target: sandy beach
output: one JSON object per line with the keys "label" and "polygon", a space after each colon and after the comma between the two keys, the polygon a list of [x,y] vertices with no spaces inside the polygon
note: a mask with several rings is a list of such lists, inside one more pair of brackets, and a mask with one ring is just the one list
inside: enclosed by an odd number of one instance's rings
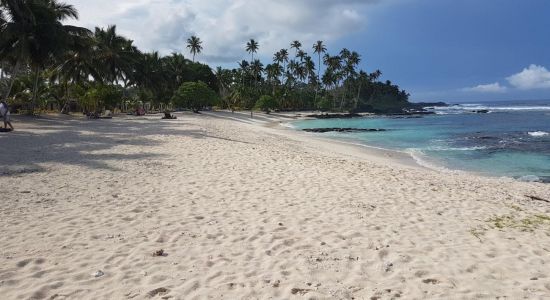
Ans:
{"label": "sandy beach", "polygon": [[257,114],[252,121],[247,113],[209,112],[199,115],[177,114],[178,120],[160,120],[160,116],[135,117],[123,116],[107,120],[90,120],[67,116],[46,116],[35,119],[13,116],[16,132],[0,135],[0,230],[0,299],[389,299],[550,299],[550,202],[550,184],[520,182],[504,178],[487,178],[465,173],[435,171],[416,166],[411,159],[395,153],[365,149],[323,140],[318,135],[296,132],[278,124],[291,117]]}

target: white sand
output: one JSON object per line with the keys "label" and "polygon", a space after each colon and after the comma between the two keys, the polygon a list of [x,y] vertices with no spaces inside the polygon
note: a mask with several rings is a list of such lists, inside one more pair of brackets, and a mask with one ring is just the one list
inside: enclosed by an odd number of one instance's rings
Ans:
{"label": "white sand", "polygon": [[[263,126],[278,117],[248,119],[247,114],[212,113],[199,116],[179,115],[179,120],[161,121],[159,117],[86,120],[53,116],[36,120],[15,117],[16,132],[0,135],[0,299],[9,299],[347,299],[517,299],[550,299],[550,220],[550,203],[528,199],[525,194],[550,200],[550,185],[516,182],[510,179],[481,178],[470,174],[443,173],[410,166],[410,162],[398,154],[373,152],[328,142],[276,126]],[[162,248],[167,255],[155,257],[151,253]]]}

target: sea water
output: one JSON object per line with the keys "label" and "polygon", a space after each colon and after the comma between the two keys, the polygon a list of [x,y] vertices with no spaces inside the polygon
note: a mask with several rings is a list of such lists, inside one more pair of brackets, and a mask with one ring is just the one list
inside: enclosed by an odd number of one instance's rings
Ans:
{"label": "sea water", "polygon": [[[471,171],[491,176],[502,176],[511,177],[526,181],[550,182],[550,101],[536,101],[510,102],[503,102],[454,104],[447,107],[428,108],[437,114],[418,117],[401,116],[371,117],[348,119],[332,119],[304,120],[291,123],[295,129],[336,127],[385,129],[388,131],[376,132],[329,133],[319,135],[345,140],[360,144],[407,152],[419,163],[429,167]],[[486,109],[489,113],[478,113]]]}

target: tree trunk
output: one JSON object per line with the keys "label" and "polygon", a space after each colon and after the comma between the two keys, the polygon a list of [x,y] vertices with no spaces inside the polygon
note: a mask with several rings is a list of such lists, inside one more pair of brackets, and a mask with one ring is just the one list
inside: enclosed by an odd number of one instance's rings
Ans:
{"label": "tree trunk", "polygon": [[319,51],[318,58],[317,75],[316,89],[314,99],[314,105],[318,104],[317,103],[317,98],[320,86],[320,67],[321,69],[320,61],[321,57],[319,56],[321,55]]}
{"label": "tree trunk", "polygon": [[61,109],[61,113],[65,114],[69,114],[69,109],[68,109],[70,98],[69,90],[68,86],[68,82],[69,81],[65,80],[63,85],[64,85],[65,92],[64,95],[65,100],[62,108]]}
{"label": "tree trunk", "polygon": [[40,70],[38,66],[36,67],[35,68],[35,78],[33,90],[33,95],[32,99],[31,104],[30,114],[34,114],[38,89],[38,85],[39,73]]}
{"label": "tree trunk", "polygon": [[18,59],[11,75],[10,82],[8,89],[6,92],[6,93],[4,98],[6,102],[8,98],[9,97],[15,81],[17,73],[19,69],[20,65],[20,59]]}
{"label": "tree trunk", "polygon": [[355,110],[357,109],[358,103],[360,96],[360,94],[362,86],[363,80],[361,79],[359,83],[359,86],[355,102],[354,109]]}

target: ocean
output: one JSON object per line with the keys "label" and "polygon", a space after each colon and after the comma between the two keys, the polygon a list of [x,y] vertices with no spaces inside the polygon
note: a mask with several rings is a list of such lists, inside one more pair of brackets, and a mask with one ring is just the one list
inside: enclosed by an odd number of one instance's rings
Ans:
{"label": "ocean", "polygon": [[[460,103],[445,107],[430,108],[435,114],[412,118],[396,116],[379,116],[348,119],[325,119],[296,121],[289,125],[299,130],[309,128],[366,128],[387,129],[381,132],[315,133],[323,136],[344,140],[357,144],[401,151],[408,153],[420,164],[431,168],[469,171],[488,176],[500,176],[511,177],[524,181],[550,182],[550,100],[548,101],[515,101],[479,103]],[[485,111],[489,113],[476,113],[476,111]]]}

